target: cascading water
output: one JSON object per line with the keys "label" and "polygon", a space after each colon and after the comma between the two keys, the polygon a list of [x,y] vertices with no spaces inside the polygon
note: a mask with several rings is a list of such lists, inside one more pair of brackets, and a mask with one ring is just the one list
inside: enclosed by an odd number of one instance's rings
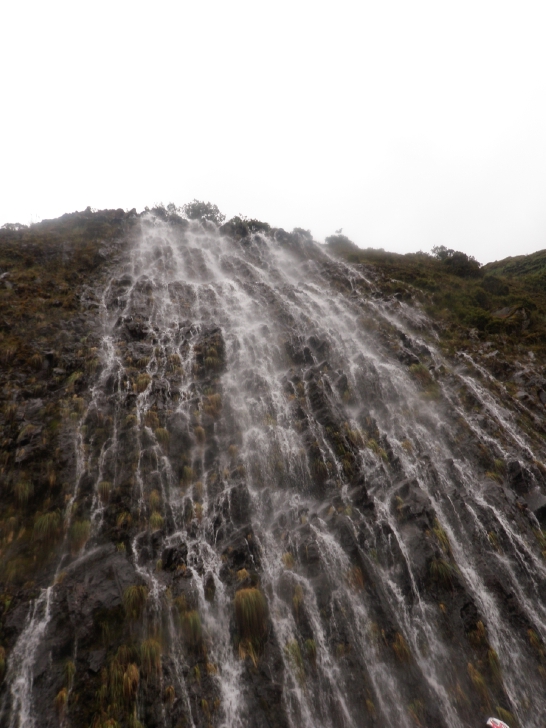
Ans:
{"label": "cascading water", "polygon": [[[4,687],[2,726],[187,726],[325,728],[424,726],[478,726],[491,711],[527,728],[544,727],[546,659],[545,567],[538,521],[503,476],[508,465],[524,473],[527,493],[542,487],[542,442],[517,428],[518,410],[505,403],[472,361],[448,362],[440,354],[433,328],[421,309],[386,298],[362,272],[327,255],[303,233],[256,234],[238,239],[221,235],[213,224],[168,222],[144,215],[126,260],[96,298],[101,314],[101,369],[87,399],[77,428],[78,471],[66,512],[75,537],[64,545],[55,583],[39,597],[11,657]],[[64,695],[67,658],[73,659],[75,673]]]}

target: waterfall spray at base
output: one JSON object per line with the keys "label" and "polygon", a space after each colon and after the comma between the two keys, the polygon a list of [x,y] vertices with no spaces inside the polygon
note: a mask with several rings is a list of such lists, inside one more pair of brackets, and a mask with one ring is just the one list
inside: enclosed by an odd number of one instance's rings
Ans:
{"label": "waterfall spray at base", "polygon": [[221,235],[213,224],[167,222],[150,214],[142,217],[125,261],[117,264],[106,287],[89,295],[101,326],[100,367],[74,429],[78,468],[66,514],[74,538],[63,546],[55,582],[37,598],[9,662],[0,723],[13,728],[52,726],[110,726],[254,728],[477,727],[492,712],[524,728],[543,728],[546,711],[545,539],[534,516],[502,477],[508,465],[524,474],[526,492],[544,490],[543,441],[518,427],[518,413],[500,398],[472,360],[448,361],[441,356],[434,328],[420,308],[383,295],[363,271],[331,257],[303,233],[257,233],[239,239]]}

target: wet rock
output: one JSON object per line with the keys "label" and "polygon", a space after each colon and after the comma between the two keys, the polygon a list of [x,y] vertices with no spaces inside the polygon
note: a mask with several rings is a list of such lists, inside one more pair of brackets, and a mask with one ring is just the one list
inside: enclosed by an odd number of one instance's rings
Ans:
{"label": "wet rock", "polygon": [[546,527],[546,496],[537,489],[525,494],[524,499],[528,506],[539,522],[542,527]]}
{"label": "wet rock", "polygon": [[513,490],[520,495],[528,493],[533,484],[533,478],[529,471],[517,460],[512,460],[507,463],[507,477],[508,483]]}

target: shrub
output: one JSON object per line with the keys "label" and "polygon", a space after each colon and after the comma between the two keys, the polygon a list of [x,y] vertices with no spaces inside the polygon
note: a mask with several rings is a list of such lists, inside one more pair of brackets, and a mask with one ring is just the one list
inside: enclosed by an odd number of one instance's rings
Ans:
{"label": "shrub", "polygon": [[183,205],[182,209],[187,218],[194,220],[209,221],[219,226],[225,221],[225,217],[219,210],[217,206],[209,202],[199,201],[195,199],[191,202]]}
{"label": "shrub", "polygon": [[33,484],[25,480],[21,480],[16,483],[14,487],[14,491],[15,497],[19,505],[23,506],[27,504],[34,492],[34,488]]}

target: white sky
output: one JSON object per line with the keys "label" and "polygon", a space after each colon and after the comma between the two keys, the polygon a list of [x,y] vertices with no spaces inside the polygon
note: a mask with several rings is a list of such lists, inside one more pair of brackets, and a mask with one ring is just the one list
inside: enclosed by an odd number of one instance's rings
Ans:
{"label": "white sky", "polygon": [[158,202],[182,204],[194,198],[215,202],[228,217],[240,213],[290,229],[296,226],[310,229],[319,241],[339,228],[359,245],[407,252],[442,244],[467,252],[483,262],[546,248],[546,3],[523,0],[372,0],[324,2],[303,0],[229,0],[82,1],[13,0],[0,6],[0,223],[36,221],[87,207],[141,208]]}

